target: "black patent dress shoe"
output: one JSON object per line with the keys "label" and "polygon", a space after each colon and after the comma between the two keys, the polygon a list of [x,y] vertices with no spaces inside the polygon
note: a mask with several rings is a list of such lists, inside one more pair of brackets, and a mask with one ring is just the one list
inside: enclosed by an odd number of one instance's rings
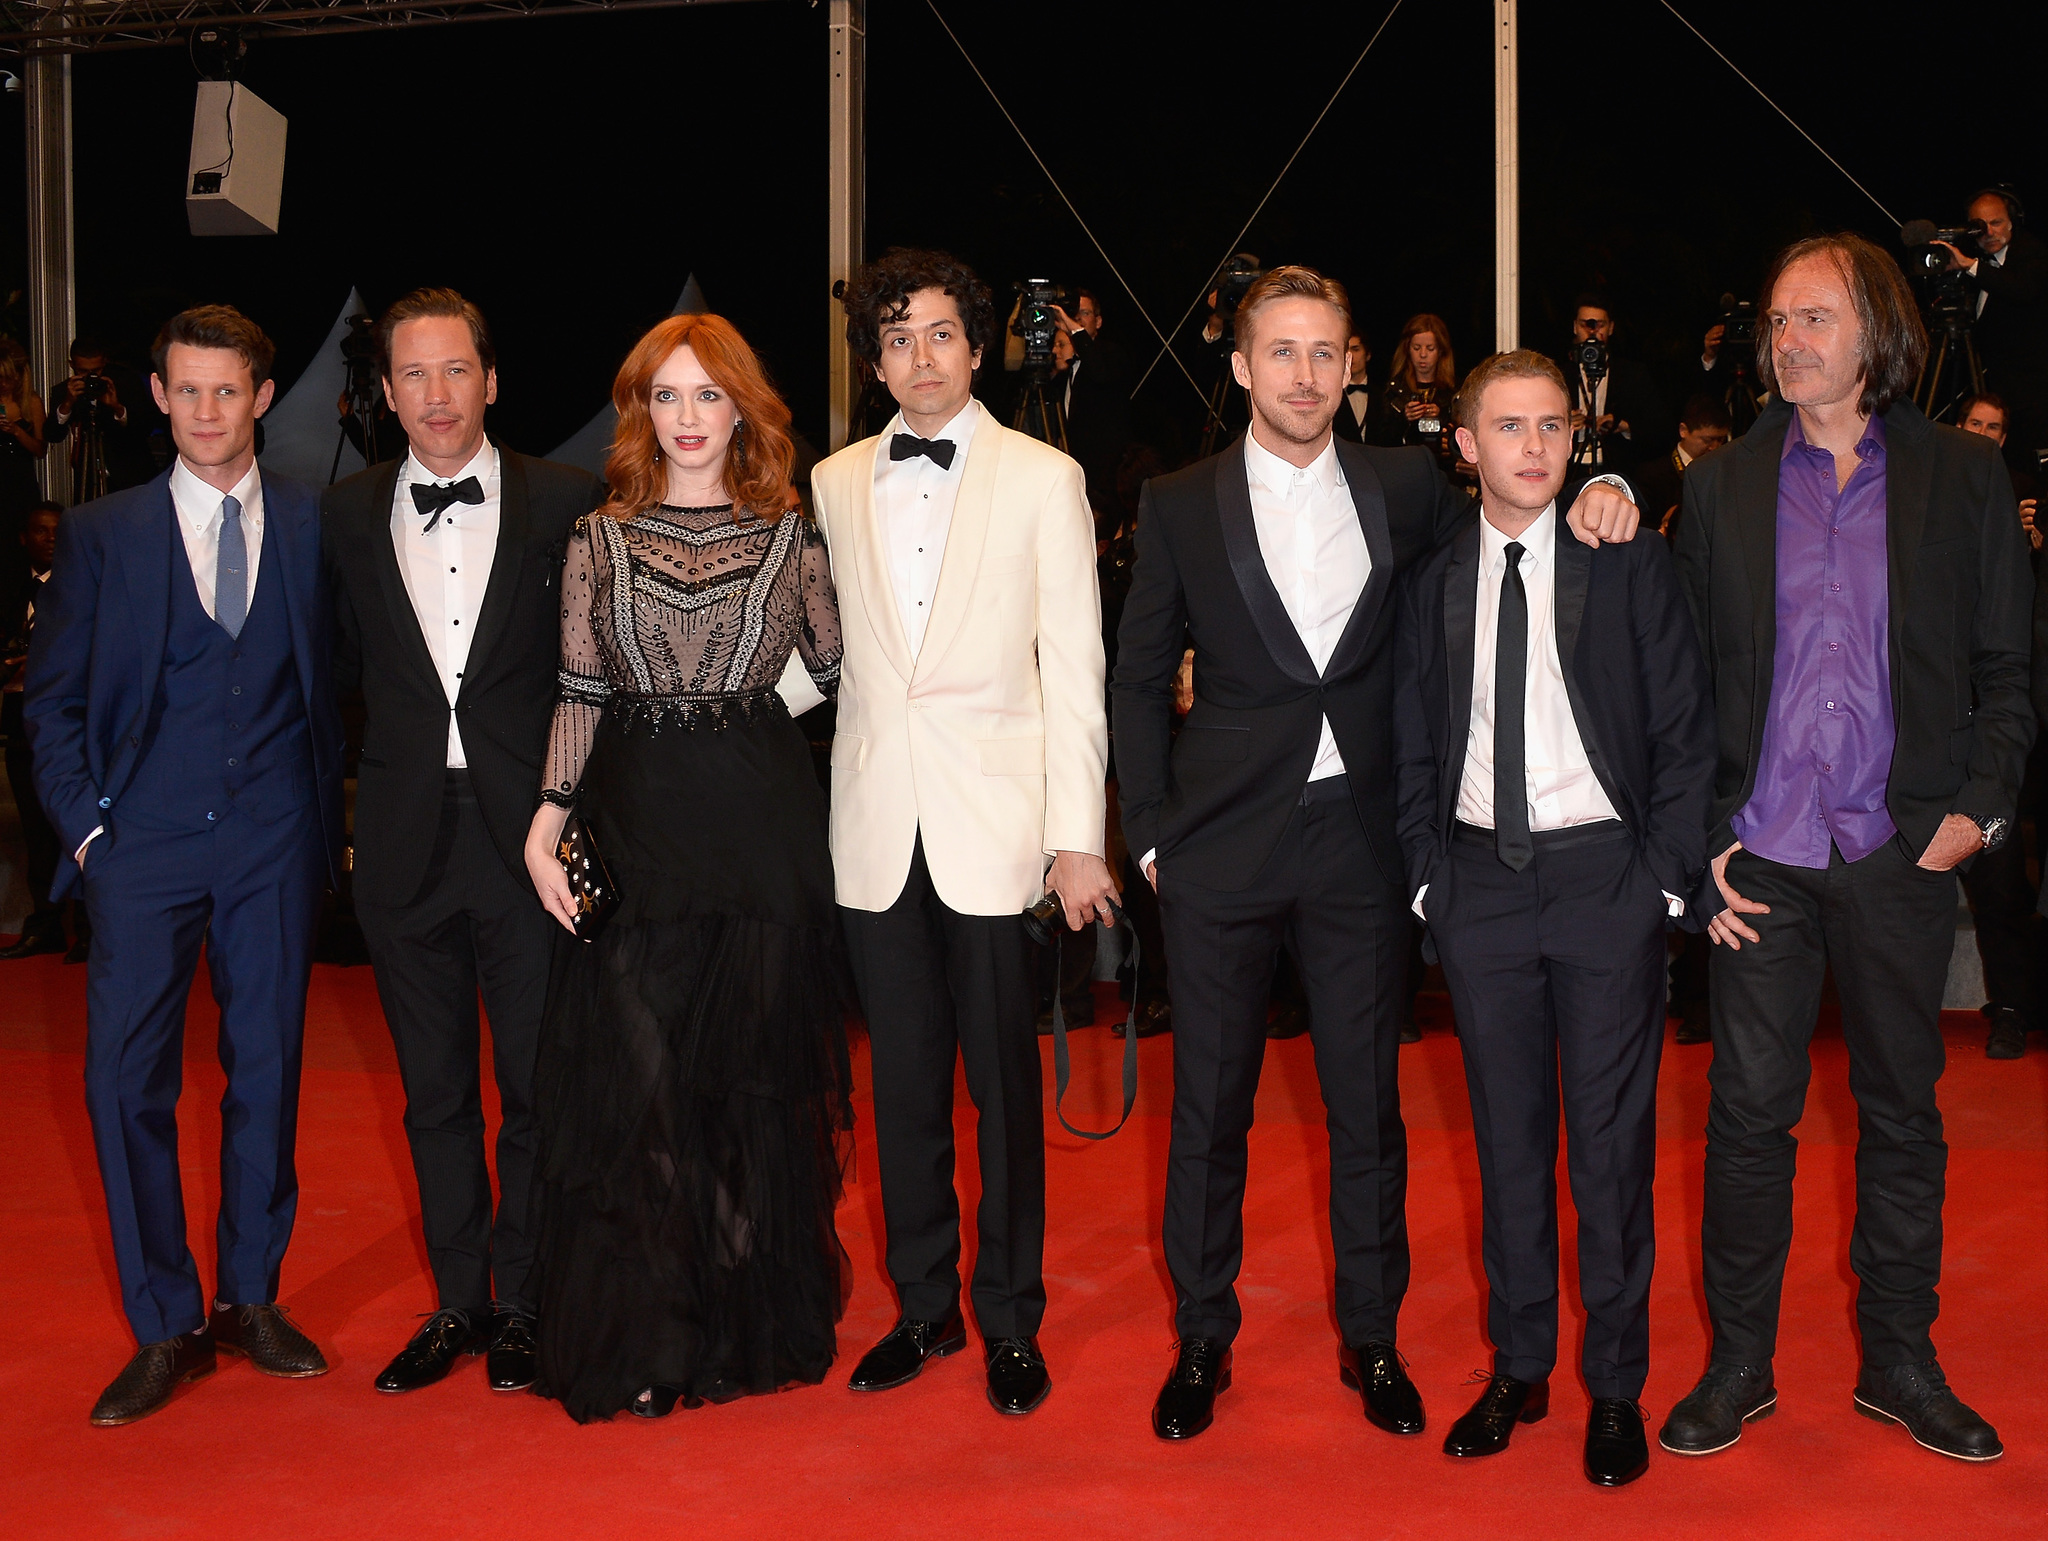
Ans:
{"label": "black patent dress shoe", "polygon": [[403,1394],[444,1380],[460,1357],[484,1352],[491,1340],[490,1328],[473,1321],[471,1313],[457,1308],[444,1308],[433,1313],[374,1381],[377,1391]]}
{"label": "black patent dress shoe", "polygon": [[862,1358],[848,1381],[851,1390],[866,1392],[893,1389],[915,1379],[929,1359],[948,1357],[965,1346],[966,1336],[962,1319],[956,1307],[939,1323],[905,1317]]}
{"label": "black patent dress shoe", "polygon": [[0,950],[0,961],[4,961],[46,954],[62,953],[67,950],[67,941],[60,930],[54,934],[44,933],[26,933],[20,936],[16,943]]}
{"label": "black patent dress shoe", "polygon": [[[1164,999],[1154,999],[1143,1002],[1135,1012],[1136,1034],[1141,1039],[1171,1032],[1172,1020],[1170,1002]],[[1125,1035],[1126,1023],[1112,1023],[1111,1032],[1120,1037]]]}
{"label": "black patent dress shoe", "polygon": [[274,1303],[232,1305],[215,1302],[208,1327],[220,1351],[241,1355],[262,1373],[281,1378],[310,1378],[327,1374],[329,1367],[318,1347],[288,1320],[287,1309]]}
{"label": "black patent dress shoe", "polygon": [[2003,1446],[1994,1428],[1954,1394],[1936,1360],[1861,1371],[1853,1399],[1859,1412],[1878,1421],[1901,1424],[1921,1446],[1952,1458],[1972,1462],[1989,1462],[2003,1455]]}
{"label": "black patent dress shoe", "polygon": [[1605,1487],[1619,1487],[1637,1480],[1647,1469],[1648,1458],[1644,1411],[1635,1400],[1617,1398],[1593,1398],[1584,1448],[1584,1473],[1590,1482]]}
{"label": "black patent dress shoe", "polygon": [[89,1418],[94,1426],[109,1427],[133,1423],[159,1410],[167,1404],[181,1385],[208,1377],[217,1367],[216,1344],[204,1328],[156,1343],[142,1346],[98,1399]]}
{"label": "black patent dress shoe", "polygon": [[2018,1059],[2024,1055],[2027,1029],[2026,1020],[2016,1008],[1996,1007],[1989,1010],[1989,1029],[1985,1054],[1988,1059]]}
{"label": "black patent dress shoe", "polygon": [[1427,1423],[1421,1399],[1392,1341],[1376,1340],[1355,1347],[1347,1345],[1340,1350],[1340,1379],[1344,1385],[1360,1393],[1366,1419],[1373,1425],[1396,1435],[1410,1436],[1422,1433]]}
{"label": "black patent dress shoe", "polygon": [[1031,1412],[1045,1400],[1050,1390],[1049,1370],[1034,1337],[1006,1337],[987,1340],[985,1346],[988,1401],[995,1410],[1005,1415],[1020,1416]]}
{"label": "black patent dress shoe", "polygon": [[1232,1356],[1230,1346],[1211,1338],[1183,1338],[1177,1346],[1176,1362],[1155,1402],[1152,1417],[1153,1432],[1162,1440],[1192,1439],[1212,1425],[1215,1397],[1230,1386]]}
{"label": "black patent dress shoe", "polygon": [[1659,1443],[1671,1453],[1696,1456],[1715,1453],[1736,1443],[1746,1422],[1766,1417],[1774,1410],[1777,1399],[1771,1365],[1712,1364],[1692,1391],[1674,1406],[1660,1432]]}
{"label": "black patent dress shoe", "polygon": [[1513,1428],[1518,1424],[1532,1424],[1546,1417],[1548,1410],[1548,1382],[1531,1383],[1495,1372],[1471,1408],[1452,1425],[1444,1445],[1446,1455],[1471,1459],[1500,1453],[1508,1447]]}
{"label": "black patent dress shoe", "polygon": [[535,1336],[536,1320],[533,1314],[518,1308],[494,1303],[486,1359],[487,1380],[492,1391],[515,1392],[531,1388],[538,1376],[538,1356]]}

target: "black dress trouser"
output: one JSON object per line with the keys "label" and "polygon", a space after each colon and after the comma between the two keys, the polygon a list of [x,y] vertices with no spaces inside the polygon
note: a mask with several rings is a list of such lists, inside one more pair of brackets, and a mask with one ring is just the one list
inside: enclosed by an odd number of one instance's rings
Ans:
{"label": "black dress trouser", "polygon": [[967,1089],[977,1111],[977,1152],[982,1193],[977,1214],[978,1248],[971,1289],[975,1320],[985,1338],[1036,1335],[1046,1301],[1042,1269],[1045,1222],[1043,1084],[1036,1025],[1040,955],[1019,915],[960,914],[943,904],[932,883],[919,836],[902,893],[887,911],[841,908],[840,914],[870,1037],[876,1147],[886,1227],[886,1263],[906,1317],[937,1322],[953,1311],[959,1300],[960,1214],[956,1191],[953,1101],[956,1066],[964,1066]]}
{"label": "black dress trouser", "polygon": [[[423,1231],[441,1306],[477,1312],[495,1300],[527,1311],[535,1309],[532,1187],[538,1136],[533,1103],[534,1068],[556,923],[542,908],[530,884],[513,876],[485,828],[466,771],[448,771],[436,842],[420,892],[408,903],[390,907],[357,895],[355,909],[370,953],[381,1002],[395,1045],[406,1096],[405,1124],[420,1193]],[[502,1118],[496,1148],[498,1199],[494,1215],[480,1087],[479,990],[489,1019]]]}
{"label": "black dress trouser", "polygon": [[1711,985],[1712,1061],[1705,1166],[1703,1269],[1716,1363],[1766,1364],[1775,1353],[1782,1282],[1791,1239],[1796,1126],[1803,1113],[1811,1068],[1809,1045],[1829,964],[1838,988],[1851,1088],[1858,1105],[1857,1206],[1849,1258],[1860,1283],[1857,1309],[1865,1365],[1882,1368],[1934,1358],[1929,1330],[1937,1312],[1947,1149],[1935,1089],[1946,1062],[1938,1019],[1955,935],[1957,876],[1918,868],[1897,837],[1852,864],[1833,848],[1825,870],[1786,866],[1741,850],[1730,861],[1726,877],[1735,891],[1772,909],[1751,921],[1764,944],[1714,950]]}
{"label": "black dress trouser", "polygon": [[1312,1040],[1330,1142],[1330,1211],[1339,1331],[1348,1344],[1392,1339],[1410,1268],[1405,1212],[1407,1150],[1398,1097],[1399,1016],[1411,921],[1395,885],[1382,875],[1352,800],[1345,777],[1312,783],[1268,858],[1243,889],[1221,890],[1175,876],[1170,851],[1156,865],[1172,1002],[1175,1082],[1163,1227],[1165,1257],[1178,1294],[1176,1323],[1179,1336],[1234,1340],[1243,1317],[1234,1284],[1241,1268],[1249,1134],[1266,1043],[1265,1025],[1276,960],[1283,946],[1292,954],[1307,996]]}
{"label": "black dress trouser", "polygon": [[1533,861],[1519,873],[1499,861],[1490,830],[1476,844],[1461,825],[1444,868],[1423,901],[1455,1011],[1472,1109],[1482,1188],[1483,1254],[1489,1289],[1488,1329],[1496,1372],[1534,1383],[1548,1379],[1557,1359],[1559,1268],[1556,1174],[1561,1085],[1570,1184],[1578,1222],[1579,1286],[1587,1317],[1581,1367],[1594,1397],[1636,1398],[1645,1384],[1649,1355],[1649,1295],[1654,1259],[1653,1194],[1657,1081],[1664,1030],[1665,901],[1626,828],[1617,823],[1537,834]]}

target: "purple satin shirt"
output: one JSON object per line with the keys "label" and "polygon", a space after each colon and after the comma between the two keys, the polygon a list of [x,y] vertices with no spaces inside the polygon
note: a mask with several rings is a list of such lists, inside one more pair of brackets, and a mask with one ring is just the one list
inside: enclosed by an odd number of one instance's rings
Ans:
{"label": "purple satin shirt", "polygon": [[1753,793],[1731,824],[1745,848],[1782,865],[1826,869],[1832,840],[1847,861],[1861,860],[1897,833],[1885,803],[1896,732],[1889,677],[1886,440],[1882,418],[1873,414],[1855,451],[1860,463],[1838,492],[1833,455],[1806,442],[1796,411],[1788,427],[1779,473],[1776,533],[1776,633],[1771,694]]}

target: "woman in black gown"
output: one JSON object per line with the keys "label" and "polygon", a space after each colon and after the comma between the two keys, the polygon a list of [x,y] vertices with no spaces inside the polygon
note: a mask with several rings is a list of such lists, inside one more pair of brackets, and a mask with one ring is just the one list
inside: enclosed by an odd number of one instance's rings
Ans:
{"label": "woman in black gown", "polygon": [[670,317],[637,345],[614,385],[620,421],[608,467],[611,502],[576,526],[563,567],[562,680],[544,785],[525,854],[543,903],[569,928],[576,909],[554,851],[569,806],[578,809],[621,894],[621,906],[593,942],[558,936],[535,1084],[540,1123],[538,1387],[581,1421],[629,1410],[642,1416],[822,1380],[833,1358],[847,1266],[833,1223],[851,1118],[838,937],[825,808],[806,742],[774,688],[794,649],[820,690],[835,685],[841,652],[836,600],[822,543],[790,491],[789,415],[736,330],[715,315]]}

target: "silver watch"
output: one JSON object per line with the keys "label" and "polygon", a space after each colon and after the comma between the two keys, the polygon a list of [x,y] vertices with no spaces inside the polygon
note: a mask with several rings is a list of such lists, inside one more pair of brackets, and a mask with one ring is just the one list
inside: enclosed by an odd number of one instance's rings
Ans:
{"label": "silver watch", "polygon": [[1983,840],[1983,849],[1988,852],[1997,850],[2004,844],[2010,832],[2011,822],[2003,817],[1991,816],[1972,816],[1972,821],[1980,830]]}

